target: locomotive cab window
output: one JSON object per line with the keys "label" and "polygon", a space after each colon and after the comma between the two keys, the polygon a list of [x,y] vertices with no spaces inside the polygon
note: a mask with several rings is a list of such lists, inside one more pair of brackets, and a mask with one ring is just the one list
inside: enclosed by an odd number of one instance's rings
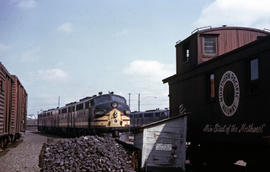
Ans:
{"label": "locomotive cab window", "polygon": [[204,36],[203,39],[203,51],[204,55],[211,56],[213,56],[217,54],[217,37],[215,36]]}
{"label": "locomotive cab window", "polygon": [[111,101],[111,97],[107,95],[102,95],[104,96],[100,96],[96,98],[95,99],[95,103],[98,104],[107,103],[105,102]]}
{"label": "locomotive cab window", "polygon": [[127,101],[123,98],[119,96],[112,96],[112,101],[120,102],[125,104],[126,102]]}

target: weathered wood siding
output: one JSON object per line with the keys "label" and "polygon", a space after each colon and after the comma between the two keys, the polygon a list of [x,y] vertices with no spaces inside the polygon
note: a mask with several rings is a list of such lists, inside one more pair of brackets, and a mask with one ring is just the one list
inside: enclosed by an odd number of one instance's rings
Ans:
{"label": "weathered wood siding", "polygon": [[12,132],[19,133],[17,132],[25,131],[26,125],[27,107],[27,94],[24,88],[18,79],[15,75],[12,75],[12,78],[14,82],[12,84],[12,105],[11,116],[12,120],[10,122]]}
{"label": "weathered wood siding", "polygon": [[0,83],[2,88],[0,88],[0,136],[7,134],[8,134],[9,130],[9,125],[8,121],[10,120],[10,114],[9,116],[11,109],[11,84],[12,80],[9,73],[8,72],[4,66],[0,63]]}
{"label": "weathered wood siding", "polygon": [[181,116],[183,117],[178,117],[174,119],[164,120],[163,122],[150,124],[143,128],[143,132],[139,133],[135,135],[135,141],[134,143],[136,147],[142,150],[141,164],[141,168],[156,167],[167,167],[180,168],[184,169],[184,165],[186,156],[186,148],[185,150],[186,142],[186,116]]}
{"label": "weathered wood siding", "polygon": [[[265,31],[251,28],[237,27],[220,27],[218,28],[214,28],[198,31],[176,45],[176,66],[177,72],[176,70],[177,75],[181,75],[187,72],[189,72],[196,68],[198,64],[208,61],[223,54],[227,53],[233,50],[243,46],[258,39],[258,37],[262,36],[266,36],[270,34],[270,32]],[[209,36],[217,38],[216,45],[216,54],[209,55],[203,53],[204,47],[203,41],[205,37],[209,37]],[[186,62],[185,51],[187,49],[189,49],[189,60]]]}

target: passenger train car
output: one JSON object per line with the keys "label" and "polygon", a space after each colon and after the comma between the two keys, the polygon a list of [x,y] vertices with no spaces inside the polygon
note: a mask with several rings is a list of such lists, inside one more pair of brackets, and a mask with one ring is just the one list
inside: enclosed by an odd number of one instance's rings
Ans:
{"label": "passenger train car", "polygon": [[3,64],[0,61],[0,149],[5,147],[9,142],[13,142],[20,137],[20,133],[25,131],[26,127],[27,105],[27,93],[25,89],[21,83],[16,75],[10,74]]}
{"label": "passenger train car", "polygon": [[176,44],[176,74],[162,81],[169,84],[169,90],[170,112],[171,116],[179,114],[179,106],[184,106],[188,113],[187,134],[187,140],[190,145],[187,151],[192,164],[200,163],[207,164],[231,163],[240,160],[244,160],[251,169],[252,164],[260,163],[261,164],[269,164],[270,142],[270,112],[269,108],[270,102],[270,39],[269,32],[252,28],[223,26],[216,28],[207,28],[193,32],[191,36]]}
{"label": "passenger train car", "polygon": [[140,127],[147,124],[158,121],[164,119],[168,118],[169,116],[169,110],[167,109],[157,109],[155,110],[139,111],[131,112],[130,119],[131,127]]}
{"label": "passenger train car", "polygon": [[38,115],[38,130],[41,131],[55,133],[63,133],[67,135],[78,135],[99,133],[112,132],[115,136],[120,131],[128,130],[130,123],[130,117],[129,119],[130,111],[129,107],[126,103],[126,99],[124,97],[114,94],[111,92],[108,94],[103,94],[101,93],[97,96],[87,97],[82,99],[78,102],[74,102],[67,104],[63,107],[54,109],[50,109],[45,111]]}

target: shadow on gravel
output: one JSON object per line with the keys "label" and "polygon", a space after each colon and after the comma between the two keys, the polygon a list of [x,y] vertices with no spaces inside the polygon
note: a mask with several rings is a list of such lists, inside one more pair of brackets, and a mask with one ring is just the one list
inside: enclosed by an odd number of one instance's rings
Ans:
{"label": "shadow on gravel", "polygon": [[9,143],[5,149],[3,150],[1,149],[0,153],[0,157],[4,156],[9,150],[16,147],[21,143],[23,142],[22,136],[20,139],[13,143]]}

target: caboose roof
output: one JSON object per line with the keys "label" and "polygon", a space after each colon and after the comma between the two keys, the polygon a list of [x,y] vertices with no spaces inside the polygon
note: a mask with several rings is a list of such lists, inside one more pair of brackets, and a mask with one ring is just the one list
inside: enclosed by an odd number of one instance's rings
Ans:
{"label": "caboose roof", "polygon": [[196,35],[211,34],[215,34],[216,31],[225,30],[241,30],[257,32],[266,34],[270,35],[270,32],[265,29],[265,30],[258,29],[254,28],[246,27],[230,26],[225,26],[225,25],[221,27],[216,27],[214,28],[210,27],[210,26],[205,29],[205,27],[195,29],[195,30],[191,32],[191,35],[182,41],[178,41],[175,46],[176,46],[187,40],[189,40],[192,36]]}

